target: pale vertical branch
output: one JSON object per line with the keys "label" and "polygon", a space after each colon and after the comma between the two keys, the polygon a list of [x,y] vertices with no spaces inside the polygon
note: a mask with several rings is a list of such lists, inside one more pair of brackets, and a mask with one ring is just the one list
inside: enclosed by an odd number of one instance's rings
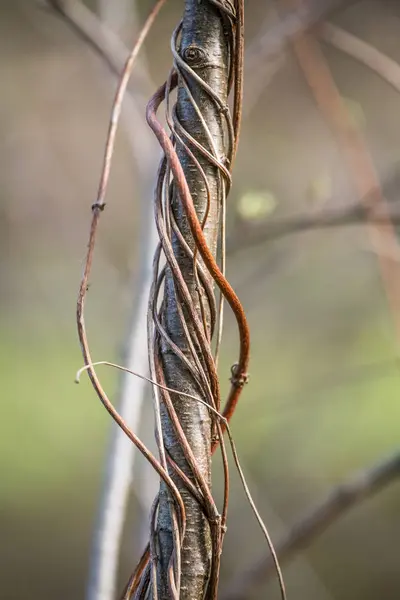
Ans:
{"label": "pale vertical branch", "polygon": [[97,4],[98,8],[98,13],[100,20],[116,33],[119,34],[127,27],[128,23],[134,25],[136,21],[136,9],[134,0],[98,0]]}
{"label": "pale vertical branch", "polygon": [[[87,595],[87,600],[112,600],[115,596],[120,549],[134,466],[135,450],[131,442],[120,428],[113,424],[110,439],[99,510],[94,535]],[[141,244],[140,271],[134,283],[131,321],[127,329],[124,366],[141,373],[148,373],[146,317],[149,292],[152,274],[151,262],[156,242],[154,227],[148,214],[145,204],[152,205],[144,194],[140,220],[142,229]],[[147,386],[145,381],[125,373],[121,376],[117,403],[122,417],[134,432],[138,430],[145,399]],[[149,469],[148,475],[154,471]],[[140,494],[140,490],[135,491]]]}
{"label": "pale vertical branch", "polygon": [[[140,167],[141,179],[139,188],[140,208],[138,212],[140,225],[139,256],[139,273],[133,280],[132,291],[132,305],[125,343],[123,364],[129,369],[146,374],[148,370],[146,319],[149,293],[152,279],[152,260],[157,242],[156,232],[152,216],[152,205],[151,201],[153,172],[156,166],[158,153],[145,124],[141,108],[135,103],[135,95],[126,95],[125,108],[122,114],[124,127],[136,162]],[[94,534],[87,593],[87,600],[111,600],[115,597],[122,537],[133,474],[136,452],[131,442],[120,428],[112,425],[102,491]],[[123,373],[120,380],[117,402],[119,413],[133,431],[138,431],[147,390],[146,381]],[[101,22],[115,30],[119,31],[127,20],[127,11],[131,11],[130,19],[134,28],[138,21],[134,2],[129,7],[125,0],[111,3],[106,0],[99,0],[99,15]],[[152,83],[147,74],[143,58],[137,65],[141,71],[142,92],[149,93]],[[111,48],[105,41],[104,49],[109,52]],[[152,477],[157,477],[151,468]]]}
{"label": "pale vertical branch", "polygon": [[[124,350],[126,367],[142,373],[148,372],[146,317],[152,274],[152,258],[156,245],[156,235],[152,217],[151,192],[153,171],[156,165],[158,152],[143,118],[144,108],[139,106],[133,94],[126,96],[122,114],[124,126],[135,162],[140,165],[141,179],[139,187],[141,235],[139,245],[139,272],[133,283],[132,310]],[[122,534],[133,471],[135,453],[133,445],[119,427],[112,427],[100,504],[94,534],[87,593],[88,600],[112,600],[115,595],[119,556]],[[109,11],[110,3],[100,2],[100,21],[84,5],[74,0],[52,0],[52,5],[62,13],[82,36],[96,49],[107,62],[114,74],[118,76],[129,53],[120,40],[108,27],[108,20],[114,11]],[[125,373],[121,378],[117,401],[120,415],[133,431],[138,431],[146,386],[143,380],[131,377]],[[151,84],[142,60],[140,76],[141,92],[148,95]],[[119,23],[128,7],[125,2],[119,8]],[[112,26],[116,30],[119,26],[113,19]],[[102,14],[103,10],[107,11],[106,15]],[[133,17],[135,11],[132,4]]]}

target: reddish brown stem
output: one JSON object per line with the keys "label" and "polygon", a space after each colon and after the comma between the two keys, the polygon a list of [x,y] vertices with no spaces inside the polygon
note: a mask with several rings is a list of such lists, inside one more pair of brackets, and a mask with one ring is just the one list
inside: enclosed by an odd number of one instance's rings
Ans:
{"label": "reddish brown stem", "polygon": [[[146,113],[147,122],[155,134],[163,150],[174,177],[174,182],[184,207],[193,236],[200,253],[211,275],[229,304],[235,316],[238,325],[240,341],[240,351],[238,363],[234,367],[232,371],[232,384],[223,413],[224,417],[229,421],[233,414],[240,396],[243,386],[248,377],[247,373],[250,349],[250,335],[247,320],[241,302],[220,269],[206,242],[203,231],[194,207],[190,191],[180,162],[172,143],[156,115],[158,108],[165,97],[166,83],[164,83],[149,101]],[[219,444],[216,439],[213,444],[213,449]],[[176,86],[177,80],[175,75],[172,83]]]}

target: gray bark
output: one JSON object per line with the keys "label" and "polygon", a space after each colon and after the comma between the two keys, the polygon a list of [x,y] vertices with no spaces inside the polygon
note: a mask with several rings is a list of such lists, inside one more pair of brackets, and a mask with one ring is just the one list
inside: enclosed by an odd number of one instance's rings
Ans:
{"label": "gray bark", "polygon": [[[186,0],[180,49],[180,56],[185,60],[198,54],[201,58],[199,65],[194,61],[189,63],[199,76],[225,101],[227,97],[228,40],[225,34],[221,15],[213,5],[205,0]],[[211,564],[211,546],[209,526],[198,504],[177,478],[177,483],[186,507],[187,515],[187,530],[182,549],[181,599],[202,599],[206,590]],[[202,473],[209,483],[211,478],[211,424],[208,409],[174,393],[172,398],[177,414]],[[168,492],[162,483],[160,490],[160,502],[157,528],[160,546],[159,579],[159,598],[168,599],[167,569],[172,550],[172,528]],[[208,221],[204,231],[209,246],[215,255],[218,235],[221,194],[217,171],[200,153],[191,148],[207,175],[212,195]],[[222,117],[213,102],[200,86],[188,76],[191,93],[201,110],[210,131],[219,157],[225,156]],[[163,321],[168,334],[190,360],[191,355],[179,318],[173,280],[168,269],[165,283]],[[166,345],[162,350],[162,361],[167,384],[171,387],[190,394],[198,394],[198,388],[187,370]],[[184,128],[197,140],[211,152],[210,145],[203,128],[183,86],[180,81],[178,88],[177,116]],[[206,189],[201,175],[183,148],[178,145],[177,152],[186,176],[196,210],[201,220],[205,212],[207,201]],[[163,417],[164,443],[172,457],[189,478],[193,479],[168,417],[164,411]],[[175,254],[199,316],[200,309],[192,262],[184,253],[176,239],[173,244]],[[175,195],[173,202],[173,209],[176,220],[187,242],[193,249],[193,239],[181,204]],[[200,49],[198,53],[189,53],[188,47]],[[189,321],[189,330],[194,331]],[[207,314],[208,328],[210,324]]]}

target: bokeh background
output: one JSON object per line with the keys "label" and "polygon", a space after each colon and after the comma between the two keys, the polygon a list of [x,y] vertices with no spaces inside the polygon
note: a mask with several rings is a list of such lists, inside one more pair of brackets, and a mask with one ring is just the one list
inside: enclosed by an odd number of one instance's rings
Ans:
{"label": "bokeh background", "polygon": [[[91,205],[95,197],[116,79],[102,58],[69,23],[44,3],[31,0],[2,0],[0,7],[0,364],[2,416],[0,421],[1,597],[7,600],[84,598],[90,546],[111,422],[84,376],[79,387],[74,384],[75,373],[82,363],[75,327],[75,304],[86,248]],[[268,68],[253,55],[246,72],[245,119],[229,207],[229,230],[238,238],[236,252],[228,259],[228,273],[248,313],[252,332],[251,378],[232,426],[250,487],[275,541],[310,507],[350,474],[387,456],[399,447],[400,377],[395,330],[379,274],[377,256],[364,227],[348,227],[293,235],[248,249],[239,232],[269,219],[357,201],[341,153],[318,109],[290,48],[273,59]],[[290,598],[298,600],[396,600],[400,594],[400,486],[395,482],[373,498],[359,504],[314,541],[310,547],[284,568]],[[118,137],[106,210],[101,223],[86,313],[93,358],[119,361],[137,280],[143,194],[149,187],[138,157],[132,154],[125,121]],[[389,202],[399,201],[400,163],[400,95],[367,68],[324,44],[322,49],[352,118],[366,139]],[[331,19],[400,63],[400,3],[363,0],[333,14]],[[235,476],[220,587],[267,550]],[[146,78],[160,85],[170,65],[169,37],[182,12],[182,1],[170,0],[156,23],[144,50]],[[120,581],[123,585],[141,550],[146,515],[141,487],[133,485],[122,555]],[[150,6],[148,1],[101,2],[86,2],[129,45],[132,41],[134,19],[142,21]],[[246,0],[247,48],[277,18],[273,2]],[[227,313],[223,356],[219,369],[226,390],[237,343],[232,317]],[[101,381],[115,399],[119,377],[104,368]],[[258,589],[248,598],[278,598],[276,583]],[[151,417],[143,415],[142,435],[152,438]],[[142,144],[153,148],[154,175],[158,156],[149,131]],[[143,77],[135,76],[133,85],[144,95]],[[138,477],[151,477],[138,459]]]}

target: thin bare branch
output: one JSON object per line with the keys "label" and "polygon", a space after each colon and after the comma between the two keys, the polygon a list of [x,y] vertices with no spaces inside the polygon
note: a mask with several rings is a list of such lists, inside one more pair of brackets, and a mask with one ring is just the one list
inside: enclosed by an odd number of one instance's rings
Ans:
{"label": "thin bare branch", "polygon": [[400,92],[400,66],[396,61],[382,53],[374,47],[354,35],[331,23],[325,23],[317,29],[318,37],[325,42],[329,44],[368,67],[393,87],[396,91]]}
{"label": "thin bare branch", "polygon": [[[283,539],[275,545],[280,562],[287,561],[294,555],[308,546],[328,527],[360,502],[383,490],[397,479],[400,475],[400,452],[397,453],[369,469],[353,476],[346,482],[334,489],[327,498],[307,513],[294,525]],[[274,573],[274,565],[269,555],[264,557],[253,565],[246,571],[232,580],[227,588],[221,595],[221,600],[246,600],[253,591]]]}
{"label": "thin bare branch", "polygon": [[[310,33],[303,32],[292,38],[292,45],[300,67],[310,88],[317,106],[336,139],[344,159],[350,179],[360,202],[367,200],[366,208],[368,220],[371,213],[376,207],[387,217],[382,223],[376,224],[371,220],[368,229],[372,246],[379,252],[379,245],[384,236],[394,247],[397,243],[396,232],[389,216],[390,208],[383,194],[378,176],[371,156],[362,134],[350,118],[320,47],[314,36]],[[383,285],[395,328],[396,341],[400,344],[400,267],[397,262],[378,254],[378,263]],[[281,0],[282,4],[299,5],[300,0]]]}
{"label": "thin bare branch", "polygon": [[371,223],[378,224],[386,224],[389,216],[392,223],[396,225],[400,224],[400,208],[395,205],[389,205],[388,213],[376,208],[367,216],[365,204],[357,202],[342,208],[323,209],[309,214],[303,213],[296,215],[268,220],[258,224],[238,226],[227,239],[227,253],[231,256],[242,250],[260,245],[268,241],[279,239],[288,235],[320,229],[363,224]]}
{"label": "thin bare branch", "polygon": [[279,17],[271,19],[271,7],[269,7],[269,14],[263,22],[256,37],[252,41],[245,53],[246,77],[246,101],[244,107],[244,113],[247,117],[274,76],[284,64],[285,48],[287,43],[290,38],[314,26],[337,10],[352,4],[352,0],[307,0],[298,8],[282,12]]}
{"label": "thin bare branch", "polygon": [[323,21],[335,10],[349,6],[352,2],[348,0],[336,0],[324,2],[320,1],[315,2],[310,1],[303,3],[301,8],[294,9],[286,14],[282,14],[277,23],[271,24],[271,17],[266,18],[260,28],[260,32],[252,42],[246,52],[247,92],[244,112],[248,115],[274,76],[284,66],[285,46],[290,37],[295,36],[315,26],[316,32],[320,39],[367,66],[398,91],[400,91],[400,67],[394,60],[388,57],[369,44],[335,25]]}
{"label": "thin bare branch", "polygon": [[[152,207],[148,200],[152,192],[153,174],[157,161],[157,150],[143,117],[145,98],[152,88],[152,82],[146,68],[144,57],[135,66],[136,78],[135,90],[130,86],[123,105],[124,129],[129,139],[133,157],[140,166],[140,210],[139,271],[132,283],[132,306],[123,353],[127,364],[132,369],[142,371],[148,368],[147,355],[142,351],[146,344],[147,333],[146,322],[148,295],[152,278],[152,259],[156,245],[156,235],[152,217]],[[88,600],[111,600],[115,594],[119,554],[125,515],[133,477],[136,453],[131,442],[119,428],[111,428],[103,485],[94,532],[89,572],[87,596]],[[109,3],[100,2],[99,18],[81,3],[74,0],[50,2],[65,19],[67,24],[93,49],[110,70],[113,77],[119,78],[130,52],[109,27],[108,21],[104,16],[103,11]],[[117,406],[124,421],[135,431],[146,405],[143,403],[146,387],[141,380],[123,375],[119,383]],[[146,462],[142,468],[148,469],[145,481],[150,485],[135,487],[135,493],[144,511],[152,504],[145,497],[153,479],[156,486],[157,476]],[[134,29],[138,29],[138,19],[135,14],[136,10],[132,4],[133,21]],[[143,526],[142,537],[148,534],[147,529]]]}
{"label": "thin bare branch", "polygon": [[264,22],[260,29],[260,34],[253,43],[251,54],[253,60],[257,60],[258,53],[258,60],[269,60],[284,50],[285,46],[290,39],[298,35],[319,23],[324,18],[333,11],[352,3],[348,0],[309,0],[301,5],[282,12],[281,18],[275,25],[271,27],[269,21]]}
{"label": "thin bare branch", "polygon": [[[128,83],[131,72],[138,53],[156,16],[166,0],[159,0],[151,12],[142,29],[134,46],[125,63],[119,83],[114,102],[104,157],[103,168],[96,202],[92,206],[93,215],[87,256],[78,299],[77,310],[78,331],[85,363],[89,365],[88,372],[93,385],[96,390],[101,401],[128,438],[135,444],[165,481],[174,498],[177,490],[168,474],[166,462],[159,463],[137,437],[128,425],[111,404],[104,391],[91,364],[91,359],[84,319],[84,305],[93,256],[97,226],[100,215],[105,205],[105,197],[118,123],[122,107],[122,102]],[[109,600],[114,594],[116,571],[120,533],[125,507],[125,498],[116,497],[107,489],[103,500],[100,518],[100,526],[95,539],[95,547],[88,590],[89,598]],[[176,497],[176,505],[179,512],[179,521],[184,531],[185,510],[180,498]],[[112,465],[112,457],[106,473],[114,475]],[[124,488],[124,480],[121,485],[112,488],[118,493]],[[110,511],[111,508],[118,509],[115,521]],[[115,451],[122,445],[117,443],[111,446]],[[114,477],[114,483],[121,483],[118,477]],[[109,525],[119,525],[114,531]],[[103,564],[108,557],[110,564]],[[126,472],[122,472],[123,477],[126,481]],[[112,533],[109,537],[107,532]],[[106,539],[107,545],[103,543]]]}
{"label": "thin bare branch", "polygon": [[111,166],[111,161],[114,148],[117,129],[122,107],[123,100],[136,58],[159,12],[166,0],[158,0],[142,28],[133,48],[126,61],[119,82],[113,105],[106,145],[105,149],[103,165],[96,205],[101,211],[105,205],[105,196],[109,178]]}
{"label": "thin bare branch", "polygon": [[81,2],[77,0],[47,0],[49,5],[65,17],[75,29],[78,35],[84,38],[87,43],[101,56],[111,70],[119,77],[123,69],[130,52],[119,38],[108,26],[98,19],[94,13]]}
{"label": "thin bare branch", "polygon": [[[61,15],[84,41],[100,56],[111,72],[119,80],[131,52],[122,42],[116,34],[79,0],[47,0],[49,4]],[[141,164],[143,157],[143,153],[149,154],[153,152],[154,148],[151,137],[143,133],[147,128],[143,127],[143,113],[138,104],[145,106],[147,99],[144,92],[148,87],[149,81],[146,71],[137,64],[135,70],[137,80],[134,90],[130,88],[132,95],[126,97],[125,102],[128,106],[130,119],[134,118],[140,131],[137,135],[140,140],[140,152],[137,148],[139,144],[134,142],[131,144],[136,161]]]}
{"label": "thin bare branch", "polygon": [[[364,224],[367,220],[365,205],[371,201],[370,193],[360,202],[354,203],[345,208],[335,209],[325,209],[312,214],[302,214],[277,220],[269,220],[265,223],[252,225],[245,225],[233,232],[227,242],[227,252],[231,255],[243,249],[256,246],[270,240],[279,238],[290,234],[322,228],[327,228],[347,225]],[[330,23],[323,23],[318,26],[316,31],[321,39],[347,54],[365,65],[375,72],[395,89],[400,92],[400,68],[399,64],[359,38]],[[267,64],[271,59],[275,29],[268,27],[264,35],[260,34],[252,44],[248,53],[249,63],[252,70],[258,73],[258,67]],[[316,22],[322,15],[321,11],[316,13],[309,7],[306,11],[310,15],[308,20],[295,19],[291,22],[290,17],[281,17],[281,27],[286,35],[277,36],[276,47],[282,50],[288,35],[300,33]],[[387,223],[387,217],[394,224],[400,224],[400,210],[394,206],[389,206],[387,215],[382,209],[378,212],[371,202],[371,211],[367,218],[370,223],[381,224]],[[281,64],[274,61],[274,69],[279,69]],[[331,8],[328,3],[326,7],[327,12]],[[297,29],[293,24],[297,22]]]}

